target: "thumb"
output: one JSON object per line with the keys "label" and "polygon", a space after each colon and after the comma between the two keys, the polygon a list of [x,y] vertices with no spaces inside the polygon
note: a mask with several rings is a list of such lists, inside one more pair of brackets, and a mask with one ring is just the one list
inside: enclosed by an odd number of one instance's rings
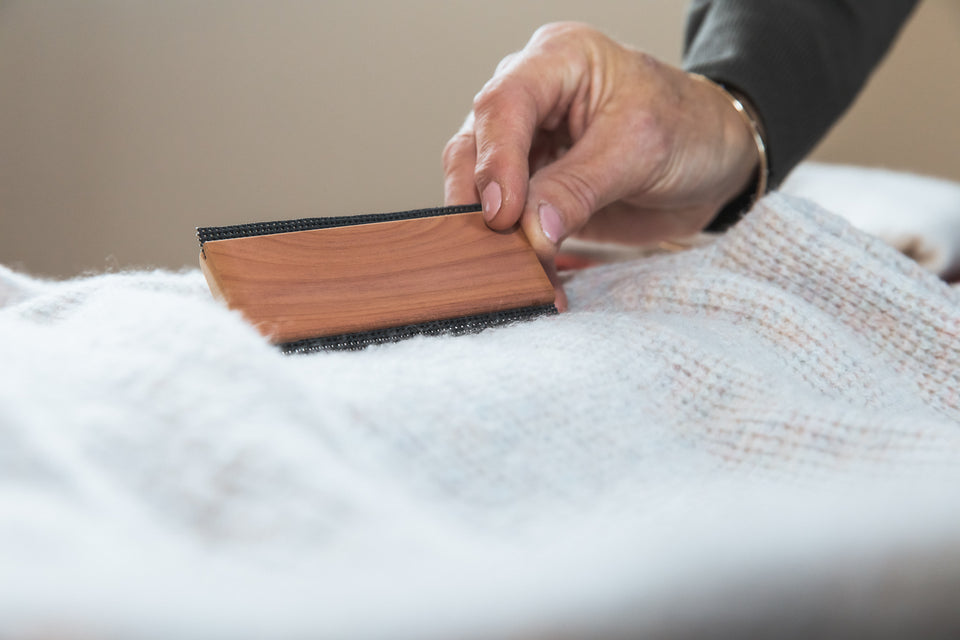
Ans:
{"label": "thumb", "polygon": [[607,136],[601,129],[591,129],[560,158],[537,171],[530,179],[527,199],[521,221],[521,226],[537,253],[542,257],[554,255],[561,242],[584,226],[594,212],[624,196],[628,188],[625,157],[622,135]]}

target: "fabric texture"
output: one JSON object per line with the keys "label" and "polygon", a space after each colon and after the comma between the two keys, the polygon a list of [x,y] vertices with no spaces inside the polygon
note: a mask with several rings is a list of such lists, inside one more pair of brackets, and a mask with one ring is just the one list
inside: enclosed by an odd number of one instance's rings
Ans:
{"label": "fabric texture", "polygon": [[960,294],[897,252],[809,202],[773,194],[717,242],[691,251],[588,269],[569,278],[570,312],[469,336],[420,338],[358,352],[283,357],[235,314],[213,303],[199,273],[132,272],[50,282],[0,270],[0,637],[57,629],[60,637],[191,638],[319,638],[694,637],[928,637],[960,631],[960,503],[955,499],[960,473]]}
{"label": "fabric texture", "polygon": [[759,113],[763,122],[770,171],[769,186],[774,189],[814,146],[851,103],[891,44],[916,4],[916,0],[712,0],[694,0],[690,6],[685,34],[684,67],[744,93]]}
{"label": "fabric texture", "polygon": [[813,162],[804,162],[798,166],[781,186],[781,192],[811,200],[827,210],[839,213],[854,226],[881,239],[942,278],[952,281],[960,280],[960,183],[939,178],[886,169]]}

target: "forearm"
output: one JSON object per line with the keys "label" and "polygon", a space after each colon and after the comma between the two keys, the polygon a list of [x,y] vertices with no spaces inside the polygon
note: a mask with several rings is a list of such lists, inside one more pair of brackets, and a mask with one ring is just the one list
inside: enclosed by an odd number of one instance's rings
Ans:
{"label": "forearm", "polygon": [[775,187],[813,147],[851,103],[896,36],[918,0],[694,0],[691,5],[685,34],[684,67],[744,93],[759,115],[764,129],[768,152],[770,185]]}

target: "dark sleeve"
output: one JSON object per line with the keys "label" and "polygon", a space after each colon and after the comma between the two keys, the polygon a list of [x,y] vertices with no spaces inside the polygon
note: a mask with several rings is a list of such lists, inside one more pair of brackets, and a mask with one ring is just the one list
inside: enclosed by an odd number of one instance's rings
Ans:
{"label": "dark sleeve", "polygon": [[771,187],[777,186],[814,146],[852,102],[873,69],[888,49],[918,0],[693,0],[688,14],[684,45],[684,68],[739,91],[749,99],[761,118],[767,145]]}

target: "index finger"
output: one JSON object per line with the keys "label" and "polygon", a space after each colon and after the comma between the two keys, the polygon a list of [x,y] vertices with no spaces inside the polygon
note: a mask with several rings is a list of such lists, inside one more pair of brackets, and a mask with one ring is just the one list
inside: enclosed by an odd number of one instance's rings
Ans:
{"label": "index finger", "polygon": [[567,41],[552,39],[564,27],[552,26],[538,30],[526,47],[499,70],[474,99],[474,133],[476,153],[475,181],[489,225],[496,229],[508,229],[519,220],[525,206],[529,177],[529,156],[532,142],[538,128],[555,128],[563,120],[576,92],[582,72],[580,57]]}

